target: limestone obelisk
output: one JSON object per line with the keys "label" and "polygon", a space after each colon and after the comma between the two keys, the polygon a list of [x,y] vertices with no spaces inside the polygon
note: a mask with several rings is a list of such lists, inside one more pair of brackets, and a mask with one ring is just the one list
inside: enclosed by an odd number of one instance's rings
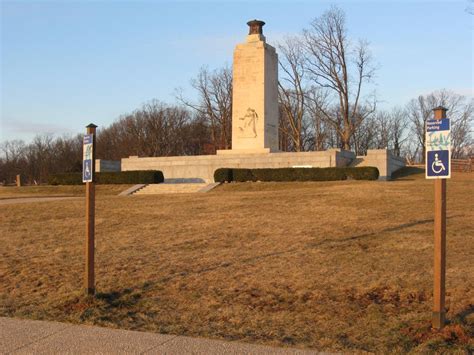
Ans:
{"label": "limestone obelisk", "polygon": [[275,48],[266,43],[262,28],[265,22],[257,20],[248,21],[249,31],[245,43],[239,44],[235,47],[233,62],[233,90],[232,113],[232,150],[218,151],[218,154],[227,153],[266,153],[278,151],[278,119],[279,115],[278,106],[278,58]]}

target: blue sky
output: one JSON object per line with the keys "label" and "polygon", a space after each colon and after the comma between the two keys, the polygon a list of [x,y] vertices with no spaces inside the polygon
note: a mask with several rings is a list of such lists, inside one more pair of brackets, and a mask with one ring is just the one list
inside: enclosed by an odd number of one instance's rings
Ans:
{"label": "blue sky", "polygon": [[411,98],[443,88],[473,97],[473,16],[466,12],[468,0],[456,1],[270,1],[207,2],[199,1],[5,1],[1,1],[1,111],[0,140],[15,139],[29,140],[37,133],[73,134],[85,132],[84,126],[92,121],[101,127],[111,124],[119,115],[132,111],[148,100],[155,98],[170,103],[175,102],[175,88],[182,88],[188,97],[195,97],[189,83],[203,65],[212,69],[231,63],[234,46],[245,39],[248,20],[256,18],[266,21],[264,32],[269,44],[275,44],[287,35],[296,34],[334,3],[346,11],[349,36],[368,40],[374,57],[379,66],[375,80],[377,96],[384,108],[405,104]]}

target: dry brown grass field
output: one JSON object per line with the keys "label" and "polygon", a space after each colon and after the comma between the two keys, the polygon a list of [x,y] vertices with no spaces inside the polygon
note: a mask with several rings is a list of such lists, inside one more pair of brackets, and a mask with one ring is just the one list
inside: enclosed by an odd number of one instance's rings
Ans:
{"label": "dry brown grass field", "polygon": [[[0,200],[5,199],[31,197],[71,197],[84,196],[85,192],[85,185],[72,185],[70,186],[24,186],[20,187],[8,186],[9,187],[0,186]],[[116,195],[133,185],[123,185],[119,184],[117,185],[97,185],[96,190],[98,195]]]}
{"label": "dry brown grass field", "polygon": [[223,185],[207,194],[197,194],[121,197],[99,192],[97,200],[96,233],[97,296],[85,297],[82,290],[84,235],[84,200],[72,200],[1,206],[0,221],[0,315],[4,316],[92,324],[109,327],[185,335],[332,351],[365,352],[474,352],[474,174],[458,174],[448,181],[447,234],[447,316],[449,323],[443,331],[431,331],[433,240],[433,182],[410,176],[391,182],[352,181],[307,183],[248,183]]}

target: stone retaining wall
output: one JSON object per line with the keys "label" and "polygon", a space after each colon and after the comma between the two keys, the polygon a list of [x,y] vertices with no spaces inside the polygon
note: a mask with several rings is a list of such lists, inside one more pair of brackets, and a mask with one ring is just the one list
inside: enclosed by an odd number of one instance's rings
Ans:
{"label": "stone retaining wall", "polygon": [[356,156],[353,152],[336,149],[332,149],[325,151],[301,152],[257,153],[253,154],[247,153],[237,153],[233,154],[229,151],[225,154],[192,156],[156,157],[140,158],[136,156],[122,159],[121,165],[122,171],[141,170],[162,170],[165,179],[181,179],[196,178],[208,183],[213,182],[214,171],[220,168],[272,168],[295,167],[333,167],[356,166],[373,166],[378,168],[380,175],[379,180],[389,180],[393,172],[405,166],[405,159],[394,156],[388,149],[368,150],[367,156]]}

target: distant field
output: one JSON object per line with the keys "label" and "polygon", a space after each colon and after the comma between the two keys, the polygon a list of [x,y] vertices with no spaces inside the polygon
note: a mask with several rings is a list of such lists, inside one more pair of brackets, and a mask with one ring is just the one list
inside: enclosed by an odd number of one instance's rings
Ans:
{"label": "distant field", "polygon": [[[96,234],[97,260],[97,296],[89,299],[82,294],[84,235],[84,201],[77,200],[11,205],[1,209],[0,217],[0,316],[19,317],[101,325],[109,327],[233,340],[272,345],[311,348],[323,351],[415,352],[474,351],[474,174],[455,174],[448,184],[447,243],[447,300],[449,325],[441,332],[431,331],[433,239],[433,181],[427,181],[420,175],[409,175],[392,182],[351,181],[307,183],[256,183],[226,184],[206,194],[119,197],[106,193],[99,194],[97,201]],[[82,190],[66,191],[59,189],[52,193],[80,194]],[[10,195],[0,188],[0,198]]]}

